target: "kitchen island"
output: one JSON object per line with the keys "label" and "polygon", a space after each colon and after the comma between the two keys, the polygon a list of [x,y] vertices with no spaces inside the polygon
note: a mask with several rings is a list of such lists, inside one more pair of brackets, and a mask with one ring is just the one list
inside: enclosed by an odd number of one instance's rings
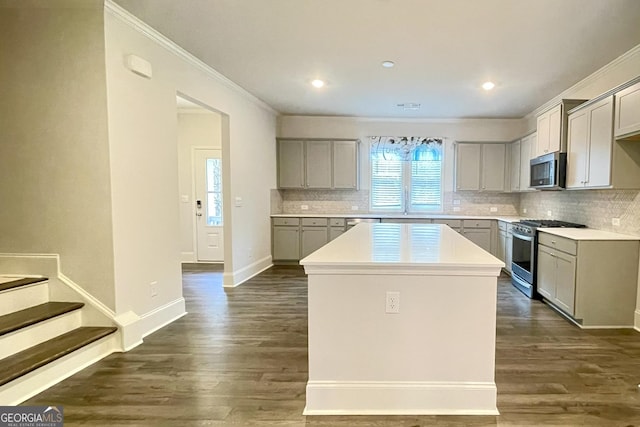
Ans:
{"label": "kitchen island", "polygon": [[305,415],[386,414],[497,414],[494,372],[497,277],[504,264],[445,225],[426,224],[362,223],[300,261],[308,276],[309,330],[309,379],[306,392]]}

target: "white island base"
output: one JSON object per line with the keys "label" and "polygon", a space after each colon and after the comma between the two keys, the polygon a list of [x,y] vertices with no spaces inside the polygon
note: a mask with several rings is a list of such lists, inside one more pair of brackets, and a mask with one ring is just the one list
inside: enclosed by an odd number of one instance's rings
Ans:
{"label": "white island base", "polygon": [[[421,415],[425,414],[496,415],[495,342],[497,279],[503,263],[446,226],[426,224],[361,224],[301,261],[308,275],[309,296],[309,380],[307,385],[305,415]],[[399,313],[387,313],[387,292],[399,292]]]}

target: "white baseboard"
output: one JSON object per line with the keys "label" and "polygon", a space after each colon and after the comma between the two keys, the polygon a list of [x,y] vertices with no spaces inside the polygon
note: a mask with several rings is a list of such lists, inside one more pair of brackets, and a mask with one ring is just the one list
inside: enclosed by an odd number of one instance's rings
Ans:
{"label": "white baseboard", "polygon": [[181,262],[184,263],[192,263],[197,262],[197,260],[194,252],[181,252]]}
{"label": "white baseboard", "polygon": [[272,257],[269,255],[249,265],[231,273],[224,272],[223,277],[223,287],[234,287],[239,285],[254,277],[272,266]]}
{"label": "white baseboard", "polygon": [[491,382],[475,383],[461,382],[457,383],[429,382],[355,382],[309,381],[306,389],[307,403],[303,415],[500,415],[496,405],[497,391],[496,384]]}
{"label": "white baseboard", "polygon": [[634,329],[640,332],[640,309],[639,309],[635,311],[634,316]]}
{"label": "white baseboard", "polygon": [[185,300],[181,297],[154,310],[141,316],[140,321],[143,338],[171,323],[187,314],[185,306]]}
{"label": "white baseboard", "polygon": [[122,333],[123,350],[128,351],[143,343],[143,338],[147,336],[187,314],[185,307],[185,302],[184,298],[179,298],[140,316],[131,311],[118,315],[115,320]]}

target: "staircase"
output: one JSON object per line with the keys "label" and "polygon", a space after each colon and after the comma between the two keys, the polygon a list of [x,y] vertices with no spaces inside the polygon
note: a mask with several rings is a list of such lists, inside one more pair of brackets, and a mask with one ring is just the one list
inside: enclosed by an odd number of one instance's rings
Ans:
{"label": "staircase", "polygon": [[44,277],[14,277],[0,276],[0,405],[16,405],[106,356],[117,348],[116,335],[117,327],[85,326],[83,320],[83,302],[49,302],[49,280]]}

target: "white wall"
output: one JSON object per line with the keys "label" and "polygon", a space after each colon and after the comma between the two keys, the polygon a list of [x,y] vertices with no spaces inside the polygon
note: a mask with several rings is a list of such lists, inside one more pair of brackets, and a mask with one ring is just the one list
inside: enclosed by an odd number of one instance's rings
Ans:
{"label": "white wall", "polygon": [[[179,204],[176,96],[178,92],[203,103],[229,116],[228,141],[224,139],[225,127],[223,122],[223,166],[229,174],[225,187],[225,198],[241,197],[244,205],[232,208],[226,217],[225,234],[232,245],[230,251],[225,250],[225,284],[232,285],[270,264],[269,203],[269,189],[275,187],[275,114],[205,67],[199,65],[160,35],[112,3],[107,2],[105,12],[105,35],[112,187],[116,293],[116,308],[119,313],[131,310],[139,314],[151,312],[172,303],[181,297]],[[135,54],[150,62],[153,68],[153,79],[147,79],[132,73],[123,66],[125,55]],[[151,281],[157,281],[158,296],[151,298],[148,285]]]}
{"label": "white wall", "polygon": [[180,109],[178,113],[178,160],[180,207],[180,246],[182,261],[189,262],[195,262],[194,231],[194,202],[193,197],[194,193],[193,182],[193,147],[222,148],[222,130],[221,115],[204,109]]}
{"label": "white wall", "polygon": [[619,57],[574,85],[536,109],[525,117],[525,128],[532,131],[536,129],[536,116],[541,112],[555,105],[562,99],[592,99],[640,75],[640,44],[633,48]]}
{"label": "white wall", "polygon": [[105,65],[104,61],[103,2],[98,0],[76,1],[50,0],[44,8],[42,2],[12,2],[11,7],[0,7],[0,37],[1,42],[0,81],[2,100],[0,108],[0,253],[56,253],[60,255],[62,272],[110,308],[115,308],[108,139]]}

